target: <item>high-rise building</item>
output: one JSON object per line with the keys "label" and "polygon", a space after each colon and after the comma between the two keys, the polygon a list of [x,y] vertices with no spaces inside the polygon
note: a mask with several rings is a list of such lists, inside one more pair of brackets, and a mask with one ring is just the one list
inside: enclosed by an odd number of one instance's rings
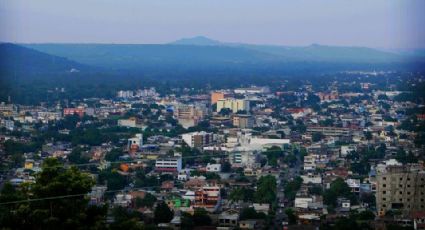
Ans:
{"label": "high-rise building", "polygon": [[383,215],[390,210],[397,210],[404,216],[409,216],[412,212],[421,211],[425,211],[425,172],[420,164],[412,164],[402,165],[398,163],[396,164],[391,164],[381,165],[377,167],[377,174],[376,179],[377,183],[376,198],[376,206],[379,215]]}
{"label": "high-rise building", "polygon": [[220,91],[216,91],[211,93],[211,104],[213,104],[217,103],[218,100],[227,98],[230,94],[228,92]]}
{"label": "high-rise building", "polygon": [[251,115],[241,114],[237,114],[233,116],[233,125],[236,127],[244,129],[247,128],[252,128],[254,124],[254,120],[252,116]]}
{"label": "high-rise building", "polygon": [[237,113],[239,111],[244,111],[248,112],[250,109],[249,102],[248,100],[240,99],[226,98],[228,99],[219,99],[217,102],[217,110],[215,111],[219,112],[223,109],[225,108],[230,109],[233,113]]}
{"label": "high-rise building", "polygon": [[215,134],[202,131],[200,132],[194,132],[190,133],[182,134],[182,138],[185,143],[189,146],[193,148],[194,146],[195,148],[202,147],[208,145],[212,143],[214,139],[214,135]]}

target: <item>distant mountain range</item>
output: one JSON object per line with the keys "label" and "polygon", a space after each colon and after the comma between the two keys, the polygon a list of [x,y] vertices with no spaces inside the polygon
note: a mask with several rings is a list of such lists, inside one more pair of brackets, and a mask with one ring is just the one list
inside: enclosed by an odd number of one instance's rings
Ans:
{"label": "distant mountain range", "polygon": [[77,72],[81,70],[85,70],[89,68],[88,67],[66,58],[53,55],[45,53],[18,45],[13,44],[9,43],[0,43],[0,73],[35,73],[64,72]]}
{"label": "distant mountain range", "polygon": [[3,71],[41,72],[81,70],[86,71],[89,66],[99,70],[135,72],[148,74],[159,71],[171,72],[199,70],[208,71],[214,69],[221,71],[230,71],[236,69],[247,71],[252,71],[258,69],[278,71],[283,70],[287,71],[309,69],[336,69],[352,68],[354,66],[367,66],[371,68],[375,66],[397,67],[397,65],[403,66],[407,64],[416,66],[420,66],[423,62],[425,57],[420,55],[412,55],[408,53],[396,53],[361,47],[348,47],[326,46],[314,44],[309,46],[295,47],[268,45],[257,45],[234,43],[226,43],[200,36],[191,38],[184,38],[168,44],[14,44],[4,43],[0,45],[0,66]]}
{"label": "distant mountain range", "polygon": [[202,36],[195,36],[197,37],[187,38],[183,38],[175,41],[169,44],[180,45],[192,45],[207,46],[211,46],[224,45],[225,43]]}

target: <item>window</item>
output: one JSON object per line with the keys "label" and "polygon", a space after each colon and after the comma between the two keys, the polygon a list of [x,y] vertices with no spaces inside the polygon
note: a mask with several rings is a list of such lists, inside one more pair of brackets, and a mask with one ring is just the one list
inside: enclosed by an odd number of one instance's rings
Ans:
{"label": "window", "polygon": [[383,177],[383,180],[386,180],[386,177]]}
{"label": "window", "polygon": [[386,194],[386,193],[385,189],[382,193],[382,194]]}
{"label": "window", "polygon": [[402,192],[401,190],[399,193],[400,195],[404,193]]}
{"label": "window", "polygon": [[383,187],[386,187],[386,184],[383,184]]}

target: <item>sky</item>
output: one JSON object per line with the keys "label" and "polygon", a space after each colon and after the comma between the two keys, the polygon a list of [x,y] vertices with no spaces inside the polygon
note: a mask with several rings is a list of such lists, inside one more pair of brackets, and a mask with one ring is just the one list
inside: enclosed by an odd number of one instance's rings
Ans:
{"label": "sky", "polygon": [[136,44],[167,43],[178,39],[202,35],[222,42],[236,42],[256,44],[267,44],[297,46],[303,46],[313,44],[344,46],[363,46],[376,48],[399,49],[425,48],[425,14],[425,1],[420,0],[220,0],[42,0],[0,0],[0,41],[19,43],[121,43]]}

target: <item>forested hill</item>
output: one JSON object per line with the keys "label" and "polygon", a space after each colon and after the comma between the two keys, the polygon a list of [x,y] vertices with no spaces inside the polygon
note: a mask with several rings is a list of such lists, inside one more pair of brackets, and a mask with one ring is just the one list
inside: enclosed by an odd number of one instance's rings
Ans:
{"label": "forested hill", "polygon": [[33,49],[9,43],[0,43],[0,71],[1,75],[20,74],[53,73],[57,73],[76,72],[89,69],[88,67],[66,58],[44,53]]}
{"label": "forested hill", "polygon": [[292,70],[293,66],[297,71],[299,65],[309,64],[321,69],[326,66],[330,67],[334,64],[340,66],[356,66],[373,65],[381,66],[390,64],[397,68],[399,64],[415,63],[421,60],[414,60],[407,56],[361,47],[341,47],[317,45],[313,45],[302,47],[294,47],[238,44],[222,43],[204,38],[197,38],[194,40],[186,39],[167,44],[24,44],[24,46],[49,54],[68,58],[80,63],[112,70],[139,72],[149,72],[168,69],[173,71],[181,71],[205,69],[211,70],[218,69],[233,70],[239,68],[250,68],[254,66],[273,68],[284,65],[286,70]]}

